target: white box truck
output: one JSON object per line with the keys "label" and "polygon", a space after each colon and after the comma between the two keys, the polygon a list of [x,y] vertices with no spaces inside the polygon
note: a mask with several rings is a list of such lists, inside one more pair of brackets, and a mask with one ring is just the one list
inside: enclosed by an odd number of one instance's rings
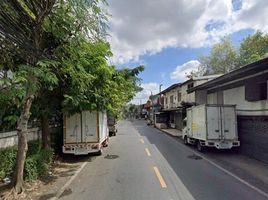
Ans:
{"label": "white box truck", "polygon": [[206,104],[192,107],[187,109],[187,116],[185,121],[186,125],[183,131],[183,139],[185,144],[192,144],[197,145],[198,150],[202,151],[204,147],[215,147],[218,149],[229,149],[240,146],[240,143],[238,139],[237,128],[236,113],[234,105],[212,105]]}
{"label": "white box truck", "polygon": [[109,133],[107,123],[107,117],[106,112],[92,111],[83,111],[70,116],[66,115],[64,117],[64,125],[63,129],[64,134],[63,153],[69,154],[80,155],[84,155],[92,153],[102,154],[102,148],[108,145]]}

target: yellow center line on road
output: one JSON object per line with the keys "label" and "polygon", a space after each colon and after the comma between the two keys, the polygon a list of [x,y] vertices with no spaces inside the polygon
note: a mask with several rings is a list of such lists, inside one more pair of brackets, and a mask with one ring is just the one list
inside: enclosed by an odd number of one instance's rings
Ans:
{"label": "yellow center line on road", "polygon": [[144,141],[141,137],[140,142],[144,144]]}
{"label": "yellow center line on road", "polygon": [[153,168],[158,179],[162,188],[167,188],[167,186],[160,172],[157,167],[154,166]]}
{"label": "yellow center line on road", "polygon": [[151,156],[151,154],[148,148],[145,148],[145,150],[148,156]]}

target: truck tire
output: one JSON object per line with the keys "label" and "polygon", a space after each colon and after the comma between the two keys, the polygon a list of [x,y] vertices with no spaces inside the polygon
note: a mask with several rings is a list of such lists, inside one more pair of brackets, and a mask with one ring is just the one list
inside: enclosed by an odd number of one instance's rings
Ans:
{"label": "truck tire", "polygon": [[185,135],[183,140],[185,145],[188,145],[187,136],[186,137]]}
{"label": "truck tire", "polygon": [[201,144],[200,140],[198,140],[197,143],[197,150],[200,152],[204,151],[204,148]]}
{"label": "truck tire", "polygon": [[102,148],[97,152],[96,153],[97,156],[101,156],[103,152]]}

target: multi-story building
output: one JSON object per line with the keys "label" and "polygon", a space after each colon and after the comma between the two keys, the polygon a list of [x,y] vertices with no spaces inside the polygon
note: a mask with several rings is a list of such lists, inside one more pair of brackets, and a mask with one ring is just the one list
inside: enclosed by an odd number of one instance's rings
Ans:
{"label": "multi-story building", "polygon": [[236,105],[238,133],[241,144],[240,152],[268,163],[268,86],[267,88],[268,80],[268,58],[255,62],[236,70],[210,81],[192,88],[188,89],[188,92],[194,96],[197,104],[227,104]]}
{"label": "multi-story building", "polygon": [[191,106],[196,105],[196,97],[195,92],[189,93],[187,93],[187,90],[197,86],[215,78],[219,77],[221,75],[209,75],[211,76],[195,77],[194,77],[182,83],[177,83],[172,85],[166,89],[161,92],[160,95],[162,95],[164,99],[164,103],[163,107],[162,112],[164,112],[166,116],[166,120],[167,126],[171,128],[175,128],[181,130],[183,127],[183,120],[186,116],[186,108],[190,107]]}

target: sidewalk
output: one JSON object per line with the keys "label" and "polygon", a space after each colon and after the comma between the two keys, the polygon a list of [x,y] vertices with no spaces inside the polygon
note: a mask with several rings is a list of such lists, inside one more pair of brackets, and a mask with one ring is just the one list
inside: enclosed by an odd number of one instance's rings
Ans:
{"label": "sidewalk", "polygon": [[173,136],[178,137],[182,137],[182,131],[181,131],[177,129],[170,128],[168,129],[159,129],[162,131]]}

